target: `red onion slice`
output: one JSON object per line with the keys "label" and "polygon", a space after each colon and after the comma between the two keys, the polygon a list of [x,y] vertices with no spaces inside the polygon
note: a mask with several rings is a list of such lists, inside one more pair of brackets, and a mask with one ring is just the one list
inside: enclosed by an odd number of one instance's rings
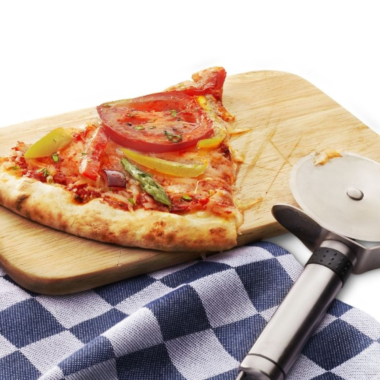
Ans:
{"label": "red onion slice", "polygon": [[108,187],[126,187],[126,179],[125,175],[121,172],[114,170],[109,170],[105,169],[101,171],[101,174],[103,178],[107,184]]}

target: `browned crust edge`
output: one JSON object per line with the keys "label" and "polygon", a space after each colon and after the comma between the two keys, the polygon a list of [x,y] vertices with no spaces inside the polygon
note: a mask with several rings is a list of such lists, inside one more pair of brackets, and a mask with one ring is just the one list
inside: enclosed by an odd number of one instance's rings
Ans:
{"label": "browned crust edge", "polygon": [[237,218],[226,219],[203,212],[198,212],[186,215],[179,215],[151,210],[137,210],[133,213],[113,208],[99,198],[82,205],[74,202],[70,193],[58,185],[47,184],[25,177],[18,178],[5,171],[0,171],[0,204],[16,213],[39,223],[67,233],[98,241],[125,246],[145,248],[166,251],[184,251],[215,252],[229,249],[237,245]]}

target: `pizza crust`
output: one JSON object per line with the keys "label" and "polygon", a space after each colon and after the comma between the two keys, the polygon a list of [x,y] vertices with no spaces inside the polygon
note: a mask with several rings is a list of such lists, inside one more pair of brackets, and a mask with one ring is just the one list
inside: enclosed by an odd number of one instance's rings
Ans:
{"label": "pizza crust", "polygon": [[39,223],[67,233],[102,242],[117,244],[123,246],[137,247],[167,251],[186,251],[215,252],[232,248],[237,244],[237,227],[241,224],[239,213],[228,219],[204,212],[197,212],[185,215],[180,215],[152,210],[146,210],[140,209],[133,212],[129,212],[114,208],[100,198],[94,199],[84,204],[79,204],[73,201],[71,193],[58,185],[48,184],[26,177],[16,177],[3,170],[0,174],[0,204],[16,213]]}

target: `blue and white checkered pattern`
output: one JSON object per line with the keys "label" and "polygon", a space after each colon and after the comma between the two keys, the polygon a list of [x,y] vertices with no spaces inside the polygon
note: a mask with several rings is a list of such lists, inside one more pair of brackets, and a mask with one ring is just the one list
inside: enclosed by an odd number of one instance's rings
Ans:
{"label": "blue and white checkered pattern", "polygon": [[[288,252],[273,244],[262,242],[212,256],[206,259],[174,267],[73,295],[63,296],[48,296],[35,294],[18,287],[0,268],[0,380],[40,379],[45,380],[114,380],[118,379],[139,380],[206,379],[221,380],[236,379],[238,366],[302,270],[301,266]],[[288,378],[290,380],[380,379],[380,324],[366,314],[336,300],[319,328],[307,345]]]}

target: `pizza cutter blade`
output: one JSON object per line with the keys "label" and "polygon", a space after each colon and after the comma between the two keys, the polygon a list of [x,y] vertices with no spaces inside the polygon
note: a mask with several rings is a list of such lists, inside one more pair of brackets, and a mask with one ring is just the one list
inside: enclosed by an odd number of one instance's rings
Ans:
{"label": "pizza cutter blade", "polygon": [[380,163],[352,153],[343,153],[341,157],[331,159],[323,165],[314,165],[314,155],[306,156],[294,165],[290,180],[290,185],[294,198],[302,209],[288,205],[275,205],[271,211],[277,221],[297,237],[313,252],[303,271],[241,364],[238,379],[283,380],[297,359],[304,346],[319,324],[331,304],[351,273],[359,274],[374,269],[380,268],[380,245],[367,246],[363,241],[374,242],[380,241]]}
{"label": "pizza cutter blade", "polygon": [[291,174],[290,185],[293,196],[299,205],[307,214],[324,227],[336,233],[356,240],[369,241],[380,241],[380,164],[372,160],[350,153],[342,153],[342,157],[333,158],[323,165],[314,165],[314,155],[307,156],[296,163]]}

